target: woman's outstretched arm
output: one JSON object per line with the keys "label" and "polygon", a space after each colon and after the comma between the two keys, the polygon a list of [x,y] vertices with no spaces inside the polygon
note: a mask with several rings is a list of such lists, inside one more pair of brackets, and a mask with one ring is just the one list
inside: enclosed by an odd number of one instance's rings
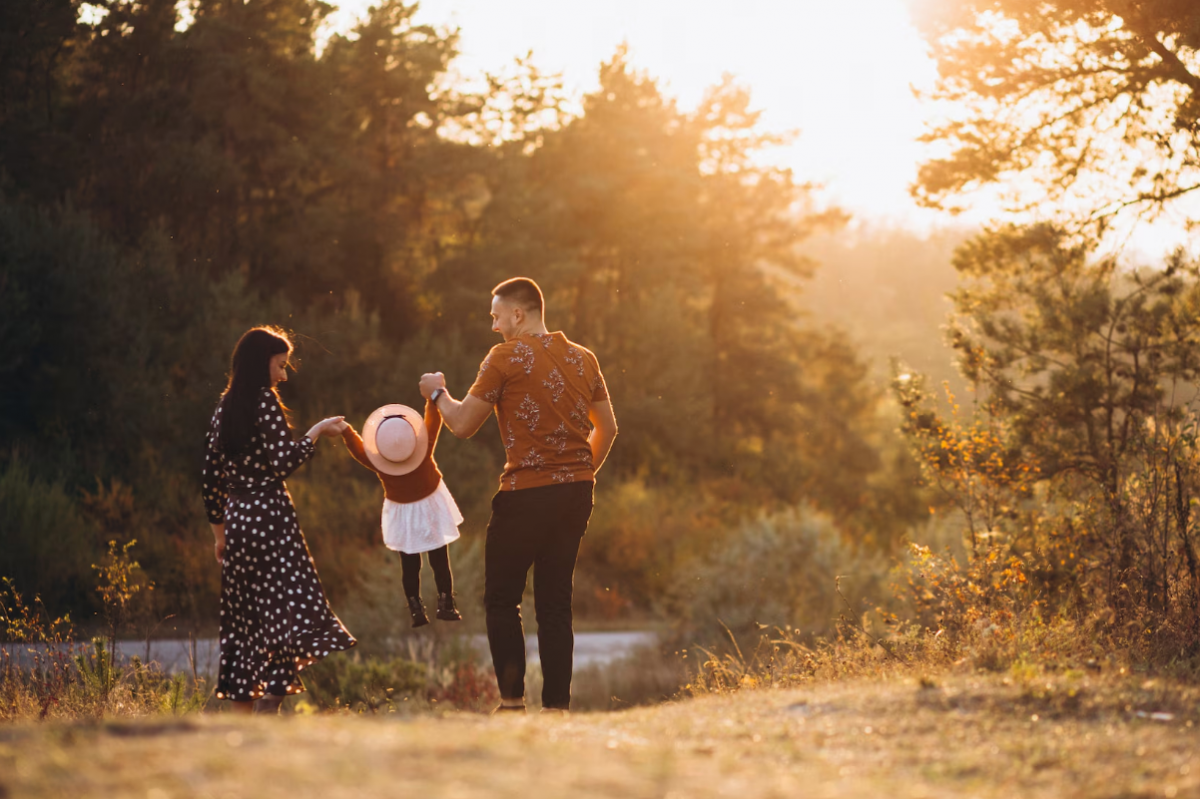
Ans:
{"label": "woman's outstretched arm", "polygon": [[340,434],[345,423],[342,417],[329,417],[314,425],[305,436],[296,441],[292,440],[290,430],[274,393],[269,390],[264,390],[260,404],[257,426],[261,446],[265,447],[272,472],[282,481],[311,458],[315,451],[315,441],[323,435],[331,436]]}

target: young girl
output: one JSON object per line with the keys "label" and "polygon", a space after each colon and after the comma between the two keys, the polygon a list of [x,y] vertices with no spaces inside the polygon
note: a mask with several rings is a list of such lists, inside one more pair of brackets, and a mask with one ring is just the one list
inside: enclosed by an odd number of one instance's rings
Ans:
{"label": "young girl", "polygon": [[412,408],[397,404],[383,406],[372,413],[364,425],[362,438],[349,424],[342,433],[344,442],[354,458],[377,474],[383,485],[385,496],[382,513],[383,543],[401,554],[402,580],[414,628],[428,623],[420,592],[421,553],[426,552],[434,575],[438,594],[436,618],[446,621],[459,621],[462,617],[455,605],[447,545],[459,537],[458,527],[464,519],[446,486],[433,456],[442,423],[441,415],[434,402],[427,402],[423,419]]}

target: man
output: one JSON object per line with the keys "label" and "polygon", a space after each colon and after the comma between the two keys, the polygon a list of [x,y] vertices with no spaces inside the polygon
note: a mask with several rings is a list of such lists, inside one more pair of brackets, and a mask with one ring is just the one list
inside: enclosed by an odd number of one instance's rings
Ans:
{"label": "man", "polygon": [[542,291],[532,279],[517,277],[497,285],[492,291],[492,329],[504,338],[483,361],[475,382],[461,402],[448,395],[442,373],[423,375],[420,383],[422,395],[435,402],[450,430],[461,439],[473,435],[495,409],[507,458],[498,493],[493,498],[485,551],[485,602],[487,633],[501,699],[500,711],[524,711],[525,648],[520,605],[529,570],[532,566],[539,646],[544,680],[542,703],[545,710],[568,711],[573,663],[572,597],[574,565],[592,509],[594,478],[609,452],[618,431],[604,380],[595,355],[558,332],[546,332]]}

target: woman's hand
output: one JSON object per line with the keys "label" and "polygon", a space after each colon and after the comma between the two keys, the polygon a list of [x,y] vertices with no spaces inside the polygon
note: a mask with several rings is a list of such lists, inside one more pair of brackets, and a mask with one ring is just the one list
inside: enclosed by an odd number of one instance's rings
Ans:
{"label": "woman's hand", "polygon": [[223,566],[226,547],[225,533],[224,531],[225,525],[223,524],[211,524],[214,536],[214,553],[218,564]]}
{"label": "woman's hand", "polygon": [[308,431],[307,435],[311,440],[315,442],[322,436],[334,437],[340,435],[345,428],[346,424],[343,416],[337,416],[335,417],[329,417],[319,422]]}

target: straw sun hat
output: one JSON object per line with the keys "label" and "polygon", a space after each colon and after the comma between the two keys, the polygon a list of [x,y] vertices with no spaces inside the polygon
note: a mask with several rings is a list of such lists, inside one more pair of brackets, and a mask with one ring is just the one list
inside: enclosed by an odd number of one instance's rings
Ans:
{"label": "straw sun hat", "polygon": [[362,435],[365,452],[372,465],[380,472],[390,475],[403,475],[413,471],[424,459],[428,451],[428,432],[421,414],[412,408],[401,404],[389,404],[376,409],[365,422]]}

